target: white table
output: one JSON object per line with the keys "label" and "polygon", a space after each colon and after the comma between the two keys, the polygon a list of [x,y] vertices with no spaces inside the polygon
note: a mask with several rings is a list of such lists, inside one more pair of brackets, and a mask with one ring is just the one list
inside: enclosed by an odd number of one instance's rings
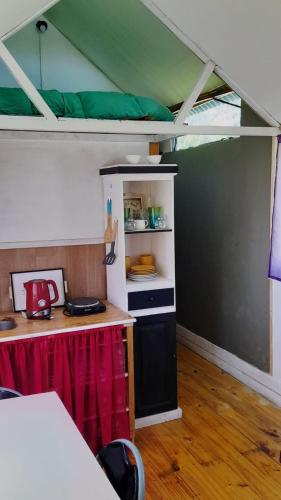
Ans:
{"label": "white table", "polygon": [[0,497],[4,500],[115,500],[119,498],[58,397],[54,392],[0,401]]}

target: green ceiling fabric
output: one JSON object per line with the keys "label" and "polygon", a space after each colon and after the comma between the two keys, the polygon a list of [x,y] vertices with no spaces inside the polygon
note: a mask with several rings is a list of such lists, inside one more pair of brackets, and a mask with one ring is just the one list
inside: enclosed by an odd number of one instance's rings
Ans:
{"label": "green ceiling fabric", "polygon": [[[151,97],[158,100],[163,104],[170,105],[184,100],[199,77],[203,64],[171,31],[138,0],[62,0],[47,12],[46,16],[74,45],[112,81],[119,87],[121,91]],[[221,80],[213,75],[207,85],[208,89],[213,89],[221,85]]]}

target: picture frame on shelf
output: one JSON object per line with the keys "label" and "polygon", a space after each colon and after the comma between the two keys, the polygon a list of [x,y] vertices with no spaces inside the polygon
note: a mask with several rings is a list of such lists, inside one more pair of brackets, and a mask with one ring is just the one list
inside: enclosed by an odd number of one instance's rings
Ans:
{"label": "picture frame on shelf", "polygon": [[65,302],[66,284],[64,277],[64,273],[63,268],[59,268],[55,269],[48,269],[28,271],[12,272],[10,273],[11,291],[11,297],[13,304],[13,308],[15,312],[20,312],[26,310],[26,292],[24,287],[24,283],[34,279],[47,279],[54,280],[57,286],[59,297],[58,301],[53,304],[52,303],[52,307],[59,307],[63,306]]}
{"label": "picture frame on shelf", "polygon": [[143,204],[143,200],[144,196],[142,194],[138,193],[124,193],[123,197],[124,209],[130,209],[131,215],[133,218],[137,216],[142,211],[144,206]]}

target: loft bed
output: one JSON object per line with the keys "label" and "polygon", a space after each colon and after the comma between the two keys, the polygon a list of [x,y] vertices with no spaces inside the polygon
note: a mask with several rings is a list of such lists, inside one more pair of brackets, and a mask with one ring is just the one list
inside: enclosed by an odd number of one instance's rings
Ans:
{"label": "loft bed", "polygon": [[[215,64],[210,60],[205,63],[201,74],[193,89],[183,104],[176,117],[164,106],[149,98],[119,93],[119,113],[121,104],[121,115],[110,116],[103,111],[100,100],[98,117],[95,115],[90,101],[97,99],[92,94],[103,94],[103,104],[105,100],[105,92],[83,92],[66,97],[67,92],[63,96],[55,91],[38,91],[26,75],[2,41],[0,39],[0,57],[6,65],[19,85],[21,89],[9,89],[5,92],[18,90],[24,94],[25,98],[26,111],[24,115],[4,113],[0,111],[0,130],[21,131],[90,133],[94,134],[121,135],[128,140],[133,140],[137,135],[141,135],[144,141],[156,142],[170,138],[189,134],[194,135],[238,135],[261,136],[275,136],[280,134],[279,124],[272,119],[260,114],[270,125],[266,127],[193,126],[185,124],[186,117],[198,98],[210,76],[216,68]],[[73,117],[68,108],[69,104],[75,100],[79,116]],[[134,114],[128,116],[125,109],[128,105]]]}
{"label": "loft bed", "polygon": [[[164,106],[159,102],[152,98],[117,92],[87,91],[75,93],[71,92],[60,92],[57,90],[37,90],[56,117],[88,119],[129,120],[144,120],[169,122],[174,121],[174,116],[168,107]],[[40,116],[39,112],[32,102],[27,96],[21,88],[14,88],[0,87],[0,115],[17,116]]]}

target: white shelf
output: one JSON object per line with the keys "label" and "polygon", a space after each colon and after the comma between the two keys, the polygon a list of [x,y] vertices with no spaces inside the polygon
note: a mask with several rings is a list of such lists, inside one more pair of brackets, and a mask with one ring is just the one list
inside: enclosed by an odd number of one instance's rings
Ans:
{"label": "white shelf", "polygon": [[164,233],[171,232],[174,230],[171,228],[157,229],[153,229],[149,228],[148,229],[136,230],[125,230],[125,234],[143,234],[160,233]]}
{"label": "white shelf", "polygon": [[[104,206],[106,207],[107,199],[111,197],[113,210],[112,217],[119,219],[118,244],[118,258],[114,266],[106,266],[108,300],[124,311],[128,310],[128,293],[148,291],[148,296],[150,291],[160,289],[175,288],[174,257],[174,178],[177,170],[176,165],[155,166],[145,164],[133,166],[121,164],[104,169],[101,173],[103,177],[104,193]],[[129,232],[124,230],[124,212],[123,197],[124,193],[135,193],[143,196],[145,206],[149,201],[156,207],[162,207],[162,212],[166,218],[167,226],[164,230],[153,230],[149,229]],[[133,263],[137,261],[138,256],[149,254],[154,255],[156,268],[161,275],[154,280],[141,282],[126,280],[125,267],[125,256],[130,256]],[[150,314],[157,314],[175,311],[175,305],[166,307],[150,308],[135,312],[143,315]],[[139,170],[140,166],[144,167],[143,171]]]}
{"label": "white shelf", "polygon": [[126,282],[127,292],[143,291],[159,289],[170,288],[174,288],[175,284],[174,280],[168,279],[160,276],[155,279],[150,281],[141,282],[137,282],[133,281],[127,279]]}
{"label": "white shelf", "polygon": [[171,167],[177,167],[178,165],[174,163],[172,164],[166,164],[156,163],[158,164],[150,163],[144,163],[146,162],[141,163],[133,164],[135,163],[131,163],[127,162],[129,163],[123,163],[115,164],[103,167],[101,168],[106,169],[110,169],[116,167],[136,167],[136,168],[141,166],[142,167],[157,167],[155,166],[168,168]]}

